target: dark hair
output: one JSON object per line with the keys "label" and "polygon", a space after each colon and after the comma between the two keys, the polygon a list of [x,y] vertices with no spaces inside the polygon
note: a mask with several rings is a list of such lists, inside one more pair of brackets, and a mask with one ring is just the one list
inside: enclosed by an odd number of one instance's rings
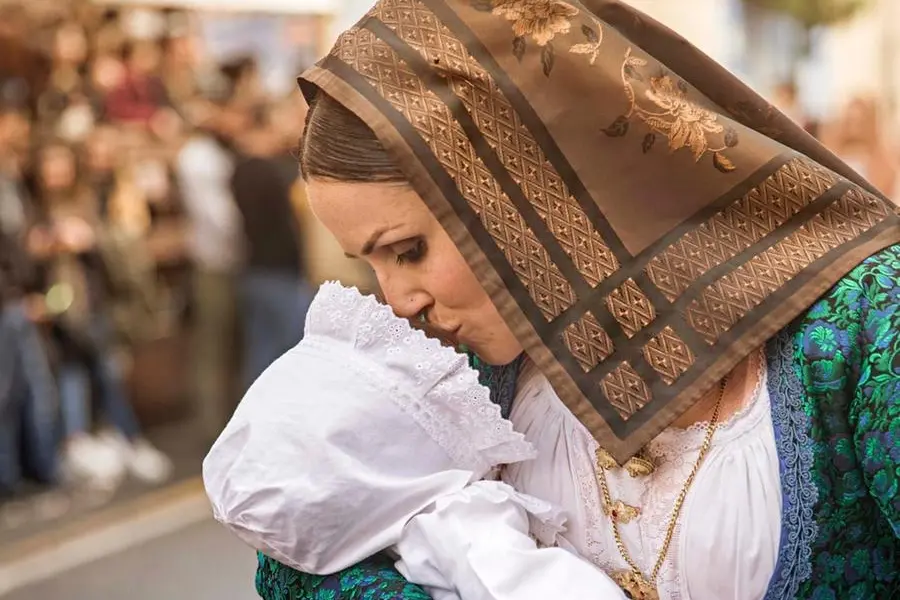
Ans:
{"label": "dark hair", "polygon": [[408,180],[369,126],[348,109],[320,90],[311,102],[306,118],[304,133],[299,145],[298,154],[302,176],[307,180],[315,177],[348,182],[402,182]]}

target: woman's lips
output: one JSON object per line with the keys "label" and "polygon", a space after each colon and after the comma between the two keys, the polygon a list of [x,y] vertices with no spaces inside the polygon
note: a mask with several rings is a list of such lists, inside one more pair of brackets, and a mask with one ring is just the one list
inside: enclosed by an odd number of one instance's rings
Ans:
{"label": "woman's lips", "polygon": [[455,347],[459,346],[461,342],[459,334],[461,327],[449,328],[438,327],[442,337],[444,339]]}

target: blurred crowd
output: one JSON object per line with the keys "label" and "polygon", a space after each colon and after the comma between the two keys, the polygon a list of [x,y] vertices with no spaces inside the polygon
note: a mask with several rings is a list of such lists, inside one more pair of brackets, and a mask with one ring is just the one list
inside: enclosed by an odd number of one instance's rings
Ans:
{"label": "blurred crowd", "polygon": [[265,93],[254,61],[246,57],[223,65],[199,61],[188,15],[175,11],[122,11],[79,0],[68,2],[36,0],[0,5],[0,497],[16,493],[26,481],[114,489],[129,477],[156,484],[172,476],[172,461],[147,440],[128,390],[136,347],[180,327],[189,331],[189,394],[200,437],[210,442],[228,417],[234,339],[241,339],[241,379],[245,387],[276,357],[299,339],[310,291],[305,279],[297,214],[297,165],[291,153],[303,124],[303,107],[298,97],[274,98]]}
{"label": "blurred crowd", "polygon": [[776,87],[771,100],[776,106],[818,139],[856,171],[865,177],[890,198],[900,203],[900,142],[894,134],[897,130],[896,125],[889,120],[876,98],[869,96],[859,96],[852,99],[841,109],[835,117],[823,122],[809,116],[802,105],[796,86],[789,82]]}

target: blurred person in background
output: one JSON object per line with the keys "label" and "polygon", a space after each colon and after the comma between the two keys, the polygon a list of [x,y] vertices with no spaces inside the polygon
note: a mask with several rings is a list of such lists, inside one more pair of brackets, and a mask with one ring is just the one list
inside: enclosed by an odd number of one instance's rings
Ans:
{"label": "blurred person in background", "polygon": [[[86,84],[90,91],[91,104],[98,121],[108,122],[105,116],[105,106],[106,98],[111,92],[124,84],[126,73],[124,64],[119,56],[114,53],[97,52],[87,68]],[[106,129],[112,129],[108,125]]]}
{"label": "blurred person in background", "polygon": [[898,171],[895,157],[891,154],[888,143],[884,136],[885,127],[875,100],[871,98],[857,97],[849,102],[837,120],[823,131],[823,143],[850,166],[896,202],[898,189]]}
{"label": "blurred person in background", "polygon": [[89,136],[84,147],[85,155],[86,178],[95,195],[99,214],[105,217],[107,213],[111,195],[115,186],[116,170],[119,149],[119,135],[115,128],[109,123],[101,122],[94,127]]}
{"label": "blurred person in background", "polygon": [[221,67],[221,71],[231,90],[230,104],[248,111],[265,102],[266,98],[259,71],[259,67],[254,59],[247,57],[242,57],[227,63]]}
{"label": "blurred person in background", "polygon": [[[50,69],[50,61],[46,55],[27,42],[29,34],[33,34],[28,22],[28,14],[24,6],[19,3],[8,3],[0,3],[0,78],[5,88],[16,78],[22,78],[19,86],[26,90],[28,94],[36,94],[39,88],[45,81]],[[4,90],[4,96],[8,91]]]}
{"label": "blurred person in background", "polygon": [[210,441],[214,440],[227,420],[227,399],[231,390],[229,374],[232,360],[235,314],[235,298],[234,279],[242,254],[241,217],[231,190],[231,180],[234,173],[236,155],[233,145],[234,137],[246,129],[244,114],[228,105],[226,99],[197,103],[192,109],[197,128],[176,157],[175,169],[189,229],[189,252],[194,266],[192,354],[193,359],[195,412],[203,433]]}
{"label": "blurred person in background", "polygon": [[82,98],[86,93],[83,73],[86,68],[87,50],[84,30],[77,24],[73,23],[56,30],[53,39],[53,50],[50,56],[51,63],[49,76],[46,85],[37,98],[37,121],[48,126],[56,126],[63,112],[70,104],[73,98]]}
{"label": "blurred person in background", "polygon": [[776,87],[772,96],[772,104],[813,136],[818,138],[819,132],[819,122],[815,119],[811,118],[803,106],[796,83],[792,81],[787,81],[780,84]]}
{"label": "blurred person in background", "polygon": [[192,37],[189,23],[183,14],[173,13],[168,16],[169,28],[167,35],[162,42],[164,82],[169,96],[175,104],[179,104],[190,100],[196,93],[197,52],[194,38]]}
{"label": "blurred person in background", "polygon": [[[292,187],[291,194],[292,210],[299,228],[302,253],[303,276],[313,288],[326,281],[338,279],[346,285],[352,285],[366,292],[377,290],[374,274],[365,262],[348,258],[338,243],[311,212],[308,203],[305,182],[297,180]],[[297,156],[298,140],[304,129],[308,105],[298,89],[271,105],[270,122],[277,123],[276,131],[279,161],[293,177],[297,170]]]}
{"label": "blurred person in background", "polygon": [[44,484],[56,483],[58,475],[57,453],[58,431],[58,411],[57,392],[48,357],[36,321],[41,317],[29,308],[37,305],[29,294],[33,280],[33,266],[25,248],[29,205],[22,174],[28,150],[29,116],[22,108],[0,106],[0,350],[0,477],[0,497],[15,492],[24,474]]}
{"label": "blurred person in background", "polygon": [[293,187],[299,177],[298,162],[287,150],[273,122],[271,110],[261,108],[255,112],[251,129],[239,137],[240,156],[232,180],[233,195],[242,216],[246,248],[246,257],[239,283],[239,293],[244,349],[243,383],[245,391],[272,362],[300,341],[312,291],[305,278],[300,241],[299,225],[293,210],[291,196]]}
{"label": "blurred person in background", "polygon": [[151,40],[131,41],[124,49],[125,76],[119,85],[110,91],[106,97],[105,106],[106,116],[114,122],[148,125],[160,109],[169,105],[168,95],[164,84],[159,74],[162,58],[162,50],[159,43]]}
{"label": "blurred person in background", "polygon": [[[157,483],[167,479],[171,471],[171,462],[144,439],[126,392],[120,366],[113,352],[112,327],[107,313],[109,293],[108,278],[97,244],[101,225],[94,192],[79,175],[75,154],[67,144],[51,140],[38,152],[35,181],[40,208],[40,218],[29,234],[29,248],[40,259],[47,292],[44,310],[53,323],[53,339],[60,352],[59,382],[64,441],[64,468],[71,477],[105,488],[115,488],[127,472],[146,482]],[[95,437],[91,409],[94,405],[110,427]]]}
{"label": "blurred person in background", "polygon": [[138,177],[137,157],[125,151],[116,130],[108,125],[101,125],[92,132],[86,148],[86,169],[88,181],[93,190],[102,225],[98,239],[98,249],[102,256],[110,285],[115,291],[108,299],[110,317],[114,325],[116,342],[123,360],[131,364],[131,346],[153,338],[156,331],[155,313],[159,296],[155,280],[155,264],[147,249],[147,240],[152,218],[147,194]]}

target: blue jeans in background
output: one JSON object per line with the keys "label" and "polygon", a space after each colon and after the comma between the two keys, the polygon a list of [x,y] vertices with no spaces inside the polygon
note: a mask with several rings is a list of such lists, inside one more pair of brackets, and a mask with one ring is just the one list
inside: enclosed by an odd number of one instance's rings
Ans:
{"label": "blue jeans in background", "polygon": [[306,315],[313,295],[310,285],[298,276],[284,272],[260,270],[245,271],[240,281],[239,296],[244,348],[242,377],[245,391],[268,366],[302,339]]}
{"label": "blue jeans in background", "polygon": [[121,370],[111,352],[111,326],[105,317],[95,317],[90,325],[90,337],[93,343],[86,348],[67,352],[60,365],[58,377],[63,430],[63,435],[67,439],[76,434],[92,432],[92,415],[97,411],[119,433],[130,441],[140,437],[140,427],[126,391]]}
{"label": "blue jeans in background", "polygon": [[20,483],[23,473],[42,483],[54,483],[58,476],[58,453],[59,431],[57,390],[46,352],[37,327],[29,320],[23,302],[12,302],[0,309],[0,491],[10,491]]}

